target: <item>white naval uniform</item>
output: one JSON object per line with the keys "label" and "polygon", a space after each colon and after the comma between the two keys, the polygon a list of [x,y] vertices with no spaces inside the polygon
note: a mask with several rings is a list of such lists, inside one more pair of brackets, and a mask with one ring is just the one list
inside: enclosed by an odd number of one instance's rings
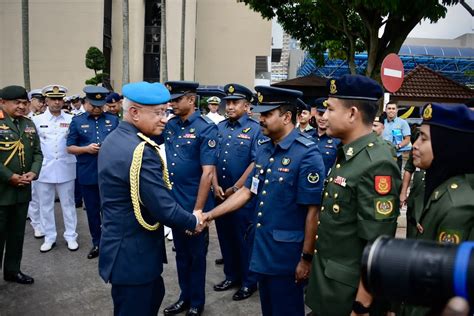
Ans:
{"label": "white naval uniform", "polygon": [[[29,203],[28,212],[28,216],[30,219],[30,223],[34,230],[42,233],[43,231],[41,224],[39,205],[39,200],[37,191],[36,186],[36,181],[32,181],[31,184],[31,199]],[[31,118],[38,115],[36,115],[32,114],[34,113],[30,111],[27,115],[28,118],[33,119]]]}
{"label": "white naval uniform", "polygon": [[60,202],[63,215],[65,230],[64,235],[65,241],[75,241],[77,237],[76,229],[77,223],[77,217],[74,198],[74,184],[76,176],[76,158],[73,154],[68,154],[66,148],[66,140],[70,123],[73,116],[62,111],[59,116],[53,116],[48,109],[42,115],[36,116],[32,119],[36,126],[40,140],[43,154],[43,159],[42,168],[39,177],[36,182],[36,188],[38,193],[42,228],[45,235],[45,242],[52,243],[56,241],[57,234],[54,213],[54,208],[55,192],[57,192]]}
{"label": "white naval uniform", "polygon": [[85,110],[83,105],[80,105],[82,106],[78,109],[72,108],[72,110],[70,111],[73,116],[77,116],[78,115],[86,112],[86,110]]}
{"label": "white naval uniform", "polygon": [[216,125],[220,122],[226,119],[225,118],[225,117],[216,112],[216,113],[209,112],[206,116],[212,120]]}

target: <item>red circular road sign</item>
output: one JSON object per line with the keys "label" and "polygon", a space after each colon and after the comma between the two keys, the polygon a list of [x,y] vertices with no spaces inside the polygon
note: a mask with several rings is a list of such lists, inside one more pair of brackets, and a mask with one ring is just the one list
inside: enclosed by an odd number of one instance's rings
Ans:
{"label": "red circular road sign", "polygon": [[403,64],[401,60],[397,54],[391,53],[385,57],[382,63],[381,68],[381,78],[383,85],[388,91],[393,93],[400,89],[404,79],[404,69]]}

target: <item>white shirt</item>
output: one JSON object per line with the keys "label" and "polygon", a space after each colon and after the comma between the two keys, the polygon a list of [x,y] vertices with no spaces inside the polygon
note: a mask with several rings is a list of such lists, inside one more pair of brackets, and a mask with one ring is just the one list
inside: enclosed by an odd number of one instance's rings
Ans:
{"label": "white shirt", "polygon": [[33,117],[32,120],[35,124],[41,144],[41,148],[43,153],[43,162],[39,177],[37,181],[47,183],[62,183],[76,179],[76,156],[67,153],[66,147],[66,141],[70,124],[73,116],[62,111],[59,116],[53,116],[48,109],[43,114]]}
{"label": "white shirt", "polygon": [[220,122],[226,119],[225,118],[225,117],[216,112],[216,113],[209,112],[207,115],[207,117],[211,119],[216,125]]}
{"label": "white shirt", "polygon": [[86,112],[82,104],[81,107],[79,109],[75,109],[74,106],[71,111],[70,111],[72,115],[74,115],[75,116],[83,113]]}

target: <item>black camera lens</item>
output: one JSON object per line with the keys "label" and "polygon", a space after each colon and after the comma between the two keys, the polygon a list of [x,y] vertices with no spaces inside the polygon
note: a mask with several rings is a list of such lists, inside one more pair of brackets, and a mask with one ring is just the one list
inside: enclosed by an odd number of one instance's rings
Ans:
{"label": "black camera lens", "polygon": [[473,243],[465,243],[460,245],[448,244],[443,244],[435,242],[409,239],[394,239],[382,236],[367,245],[364,250],[362,260],[362,277],[365,287],[375,296],[395,302],[405,302],[409,304],[435,307],[444,305],[448,299],[454,296],[463,296],[473,307],[474,301],[474,252],[470,250],[474,247]]}

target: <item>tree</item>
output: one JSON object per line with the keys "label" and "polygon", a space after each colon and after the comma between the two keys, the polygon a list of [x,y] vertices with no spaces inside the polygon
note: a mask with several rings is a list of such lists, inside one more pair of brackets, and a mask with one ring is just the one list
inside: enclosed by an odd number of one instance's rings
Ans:
{"label": "tree", "polygon": [[23,66],[23,70],[24,84],[27,91],[31,90],[30,74],[29,53],[29,0],[22,0],[21,4],[22,14],[22,44]]}
{"label": "tree", "polygon": [[267,19],[277,17],[284,30],[291,36],[301,42],[301,46],[308,51],[320,65],[324,63],[324,54],[328,49],[330,57],[336,57],[346,59],[353,74],[357,71],[354,63],[356,52],[367,51],[368,61],[365,74],[378,80],[381,63],[388,53],[398,53],[403,43],[410,32],[419,22],[425,19],[435,22],[444,17],[448,6],[457,4],[460,0],[382,0],[378,1],[368,0],[301,0],[297,1],[285,0],[236,0],[244,3]]}
{"label": "tree", "polygon": [[129,0],[122,0],[122,11],[123,33],[123,52],[122,75],[122,85],[128,84],[130,79],[129,74]]}
{"label": "tree", "polygon": [[86,84],[91,85],[97,85],[103,82],[104,78],[108,77],[108,74],[104,72],[105,67],[106,65],[106,61],[104,56],[101,50],[96,47],[90,47],[86,53],[85,64],[88,69],[94,70],[95,76],[85,81]]}

